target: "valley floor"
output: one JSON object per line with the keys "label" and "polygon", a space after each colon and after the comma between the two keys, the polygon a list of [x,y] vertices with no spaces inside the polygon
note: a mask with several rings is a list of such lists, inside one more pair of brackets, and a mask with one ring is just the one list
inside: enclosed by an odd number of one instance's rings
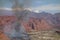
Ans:
{"label": "valley floor", "polygon": [[40,31],[36,32],[38,31],[33,31],[28,33],[31,40],[60,40],[60,35],[59,35],[56,33],[52,31]]}
{"label": "valley floor", "polygon": [[[53,31],[31,31],[31,32],[28,32],[29,39],[27,39],[27,40],[60,40],[60,35]],[[0,36],[0,40],[1,40],[1,37],[2,37],[2,40],[5,40],[8,37],[5,37],[4,35]],[[18,38],[16,39],[16,38],[13,38],[12,40],[26,40],[26,39]],[[10,38],[7,39],[11,40]],[[5,38],[5,39],[4,39]]]}

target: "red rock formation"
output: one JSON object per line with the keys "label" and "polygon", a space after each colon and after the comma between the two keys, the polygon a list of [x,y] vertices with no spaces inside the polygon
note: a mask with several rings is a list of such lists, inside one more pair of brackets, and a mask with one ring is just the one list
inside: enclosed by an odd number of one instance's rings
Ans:
{"label": "red rock formation", "polygon": [[16,21],[16,17],[14,16],[0,16],[0,25],[5,25],[5,24],[13,22],[15,19]]}
{"label": "red rock formation", "polygon": [[27,31],[35,30],[39,31],[40,30],[51,30],[52,26],[53,25],[49,25],[49,23],[44,19],[32,18],[31,17],[28,23],[24,23],[24,25]]}
{"label": "red rock formation", "polygon": [[[23,22],[23,24],[26,29],[26,31],[37,30],[37,31],[40,30],[47,30],[51,29],[52,26],[48,24],[48,23],[45,19],[41,18],[43,19],[34,18],[30,18],[29,21],[30,22]],[[16,21],[16,17],[14,16],[3,16],[1,17],[0,15],[0,25],[5,25],[9,23],[12,23],[15,19]]]}
{"label": "red rock formation", "polygon": [[0,40],[9,40],[11,39],[7,37],[4,33],[0,32]]}

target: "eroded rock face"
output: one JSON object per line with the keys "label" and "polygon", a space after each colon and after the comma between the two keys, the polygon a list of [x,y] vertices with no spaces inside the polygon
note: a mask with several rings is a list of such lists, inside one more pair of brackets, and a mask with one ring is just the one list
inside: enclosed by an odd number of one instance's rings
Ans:
{"label": "eroded rock face", "polygon": [[52,29],[52,25],[49,24],[46,20],[42,18],[43,19],[34,18],[30,18],[29,22],[28,23],[24,23],[24,25],[27,31],[35,30],[39,31],[40,30],[51,30]]}
{"label": "eroded rock face", "polygon": [[[26,32],[25,27],[22,24],[19,26],[19,32],[16,32],[16,30],[15,30],[15,26],[18,27],[16,24],[16,21],[15,20],[17,19],[14,17],[13,16],[7,16],[7,17],[5,16],[3,18],[4,23],[1,22],[2,25],[3,25],[3,31],[5,35],[7,35],[9,38],[14,39],[14,38],[18,38],[16,40],[19,40],[20,39],[22,40],[23,38],[24,40],[29,40],[29,38]],[[6,20],[4,20],[4,18],[6,18]],[[2,22],[2,19],[1,19]],[[7,19],[9,19],[7,20]],[[12,18],[11,17],[12,17]],[[15,19],[14,18],[15,18]],[[9,20],[9,21],[8,21]],[[21,39],[22,38],[22,39]]]}
{"label": "eroded rock face", "polygon": [[[45,17],[38,18],[32,17],[30,17],[28,21],[29,22],[22,22],[22,24],[28,33],[29,32],[33,30],[34,31],[47,30],[51,30],[53,26],[54,25],[50,25],[53,24],[51,20]],[[1,16],[0,19],[0,23],[1,21],[0,25],[3,25],[4,31],[7,35],[12,36],[10,35],[15,36],[13,35],[15,31],[14,30],[14,25],[12,28],[12,24],[16,21],[17,18],[14,16]],[[28,38],[27,34],[23,34],[27,36],[24,36]],[[21,32],[23,29],[20,31]],[[7,30],[6,31],[6,29],[7,29]],[[12,32],[12,30],[13,30],[13,31]]]}
{"label": "eroded rock face", "polygon": [[[52,28],[52,25],[49,25],[52,23],[48,24],[50,23],[46,20],[47,19],[41,18],[42,19],[36,18],[31,17],[31,19],[30,17],[28,22],[22,22],[22,23],[24,26],[26,30],[26,31],[37,30],[48,30]],[[12,16],[11,17],[9,16],[6,17],[3,17],[3,19],[1,19],[1,24],[9,26],[10,25],[12,25],[10,24],[14,22],[15,19],[16,21],[16,17]],[[10,27],[5,27],[9,29]],[[12,29],[10,29],[10,30],[11,30]]]}
{"label": "eroded rock face", "polygon": [[9,40],[11,39],[7,37],[9,36],[7,36],[2,32],[0,30],[0,40]]}
{"label": "eroded rock face", "polygon": [[[31,30],[43,30],[41,29],[45,30],[46,28],[49,29],[53,26],[57,25],[54,23],[56,23],[54,15],[53,15],[50,13],[44,12],[38,13],[32,12],[28,10],[24,10],[23,12],[20,12],[24,14],[23,16],[24,16],[26,12],[27,14],[27,16],[25,17],[23,17],[29,19],[28,22],[22,22],[24,26],[26,29],[26,31]],[[13,16],[15,15],[10,15],[12,16],[7,16],[5,17],[4,15],[3,19],[1,16],[0,20],[2,21],[0,21],[2,25],[8,25],[9,22],[9,24],[15,22],[13,21],[17,19],[17,18]],[[5,10],[3,14],[6,12],[7,13],[8,13],[8,10],[7,12]],[[12,13],[14,12],[10,11],[9,14],[12,12]],[[1,20],[1,18],[2,18],[2,19]]]}

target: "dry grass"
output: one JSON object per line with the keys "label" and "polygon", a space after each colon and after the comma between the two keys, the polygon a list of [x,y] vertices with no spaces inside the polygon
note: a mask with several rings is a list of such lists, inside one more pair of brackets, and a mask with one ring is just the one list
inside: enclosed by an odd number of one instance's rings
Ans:
{"label": "dry grass", "polygon": [[32,32],[27,33],[29,34],[31,40],[60,40],[60,35],[59,35],[53,31],[37,31],[39,32],[34,31]]}
{"label": "dry grass", "polygon": [[[31,40],[60,40],[60,35],[54,32],[54,31],[31,31],[31,32],[28,32],[28,34]],[[2,39],[0,39],[0,40],[5,40],[6,39],[6,40],[8,39],[9,40],[9,38],[5,37],[3,34],[1,35],[0,36],[2,36],[0,38],[2,37]],[[17,39],[14,38],[13,40],[20,40],[20,38]],[[23,40],[25,40],[24,38]],[[4,38],[3,37],[4,37]],[[7,38],[7,39],[6,38]]]}

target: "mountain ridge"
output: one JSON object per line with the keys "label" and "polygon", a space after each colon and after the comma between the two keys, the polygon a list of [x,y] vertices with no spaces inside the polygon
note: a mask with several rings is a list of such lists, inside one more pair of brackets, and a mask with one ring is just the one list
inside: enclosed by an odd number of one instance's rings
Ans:
{"label": "mountain ridge", "polygon": [[[27,18],[28,21],[28,25],[31,24],[29,23],[29,19],[30,21],[32,20],[32,23],[35,18],[35,21],[38,24],[40,22],[39,19],[44,20],[44,22],[41,23],[45,23],[45,21],[47,21],[46,24],[44,24],[46,26],[46,25],[49,25],[50,26],[51,24],[52,28],[55,28],[56,25],[57,25],[58,21],[57,21],[57,18],[58,16],[56,16],[56,14],[55,15],[46,12],[36,13],[28,10],[25,10],[21,12],[20,13],[26,14],[27,13],[27,16],[23,18]],[[3,16],[7,16],[9,18],[8,16],[14,16],[15,15],[13,11],[6,11],[6,10],[4,10],[2,11],[0,10],[0,13],[1,15],[0,16],[4,15]],[[22,23],[27,26],[27,28],[28,28],[27,24]],[[34,18],[30,20],[30,18]],[[36,18],[39,18],[36,20]],[[13,18],[11,20],[13,20]],[[35,24],[34,22],[33,24]],[[41,24],[43,26],[43,24]],[[41,25],[39,24],[39,25]],[[59,17],[60,18],[60,17]],[[60,20],[59,20],[60,21]],[[37,21],[38,21],[38,22]],[[48,23],[47,23],[48,22]]]}

